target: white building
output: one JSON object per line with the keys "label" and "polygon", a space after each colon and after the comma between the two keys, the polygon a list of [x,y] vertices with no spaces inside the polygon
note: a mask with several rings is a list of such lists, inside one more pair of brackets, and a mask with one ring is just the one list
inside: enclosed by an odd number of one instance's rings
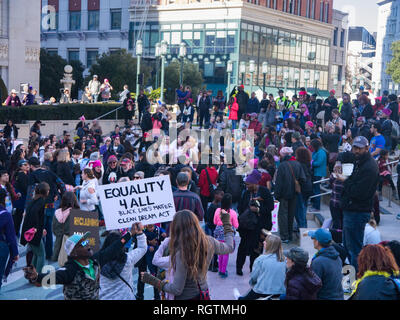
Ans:
{"label": "white building", "polygon": [[52,6],[56,13],[56,25],[46,30],[42,28],[41,37],[41,46],[51,52],[56,53],[68,61],[75,60],[80,60],[86,68],[84,75],[88,73],[88,70],[95,60],[97,55],[111,51],[120,49],[124,49],[128,50],[129,26],[129,12],[130,0],[42,0],[42,9],[46,6]]}
{"label": "white building", "polygon": [[[40,48],[40,1],[30,1],[28,7],[26,0],[0,0],[0,75],[9,93],[13,88],[20,92],[21,84],[28,83],[35,88],[39,89],[40,63],[39,64]],[[2,97],[8,94],[2,92]]]}
{"label": "white building", "polygon": [[332,25],[333,23],[334,29],[332,35],[331,47],[330,54],[330,60],[331,76],[329,80],[329,89],[334,88],[338,97],[342,96],[342,80],[345,76],[346,64],[347,58],[348,28],[348,13],[343,12],[334,9],[333,12]]}
{"label": "white building", "polygon": [[395,87],[390,76],[385,72],[387,65],[391,60],[393,58],[391,50],[391,46],[394,41],[400,40],[400,20],[398,17],[399,14],[400,0],[383,0],[377,2],[379,7],[378,16],[378,27],[376,43],[376,58],[374,63],[374,67],[372,81],[376,83],[378,88],[376,92],[379,93],[379,88],[381,88],[380,93],[384,90],[388,90],[392,92]]}

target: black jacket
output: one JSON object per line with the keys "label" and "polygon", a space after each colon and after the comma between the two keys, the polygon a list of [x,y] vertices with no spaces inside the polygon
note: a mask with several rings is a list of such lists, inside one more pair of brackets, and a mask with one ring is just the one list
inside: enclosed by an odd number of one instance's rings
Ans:
{"label": "black jacket", "polygon": [[241,175],[237,175],[236,172],[236,168],[226,168],[228,169],[223,170],[219,177],[219,188],[223,190],[226,193],[230,193],[232,196],[232,201],[237,203],[240,199],[240,197],[244,188],[243,178]]}
{"label": "black jacket", "polygon": [[203,96],[199,101],[199,105],[198,106],[200,110],[200,112],[208,112],[209,110],[212,106],[211,101],[209,97],[206,97],[204,100]]}
{"label": "black jacket", "polygon": [[18,129],[14,123],[12,126],[10,126],[6,125],[4,128],[4,138],[6,139],[11,138],[11,130],[13,127],[14,133],[14,138],[17,139],[18,137]]}
{"label": "black jacket", "polygon": [[44,221],[45,201],[42,197],[38,199],[33,201],[28,205],[22,228],[20,243],[25,246],[27,243],[24,236],[23,236],[26,231],[32,228],[38,229],[32,240],[29,243],[35,246],[39,246],[41,241],[44,227]]}
{"label": "black jacket", "polygon": [[339,143],[340,139],[340,135],[339,134],[331,133],[321,133],[321,136],[324,147],[331,153],[337,153],[338,151]]}
{"label": "black jacket", "polygon": [[[276,179],[275,188],[275,198],[279,200],[281,199],[285,199],[287,200],[295,198],[296,195],[295,190],[295,184],[294,177],[296,178],[302,187],[302,190],[306,182],[306,177],[303,168],[299,162],[290,160],[286,158],[281,163],[278,168]],[[291,167],[293,171],[293,176],[292,174]]]}
{"label": "black jacket", "polygon": [[340,117],[344,120],[346,121],[346,126],[348,127],[352,124],[353,118],[352,105],[349,103],[342,105],[341,110]]}
{"label": "black jacket", "polygon": [[66,184],[70,185],[75,186],[75,179],[74,179],[72,174],[71,167],[70,163],[66,162],[57,162],[57,169],[56,173],[59,178]]}
{"label": "black jacket", "polygon": [[393,280],[382,275],[372,275],[374,276],[369,276],[363,279],[359,284],[356,291],[349,299],[354,300],[400,300],[400,293],[397,288]]}
{"label": "black jacket", "polygon": [[399,123],[399,105],[398,103],[394,101],[395,102],[391,102],[388,107],[392,112],[390,116],[390,119],[398,123]]}
{"label": "black jacket", "polygon": [[152,130],[153,126],[151,115],[150,113],[145,111],[142,118],[142,122],[140,124],[141,130],[142,128],[143,133]]}
{"label": "black jacket", "polygon": [[372,106],[369,104],[367,104],[364,108],[362,112],[361,111],[361,116],[365,117],[366,119],[367,120],[373,118],[374,114],[374,112]]}
{"label": "black jacket", "polygon": [[135,163],[135,168],[136,172],[139,171],[145,172],[144,173],[144,178],[147,178],[154,177],[155,171],[155,167],[147,162],[141,161],[136,164]]}
{"label": "black jacket", "polygon": [[344,182],[344,186],[342,194],[342,208],[347,211],[364,212],[371,212],[373,209],[373,200],[379,179],[379,173],[378,166],[375,160],[371,156],[367,151],[360,159],[355,161],[354,169],[352,175]]}
{"label": "black jacket", "polygon": [[53,203],[54,201],[54,197],[58,195],[58,190],[60,190],[62,196],[66,190],[64,182],[55,174],[51,171],[40,168],[30,173],[32,174],[29,175],[29,180],[28,185],[31,186],[36,185],[34,184],[42,182],[46,182],[50,185],[50,190],[48,198],[46,199],[46,203]]}
{"label": "black jacket", "polygon": [[148,99],[146,95],[142,94],[144,95],[139,95],[137,99],[139,111],[142,112],[145,108],[147,106],[150,104]]}
{"label": "black jacket", "polygon": [[[237,102],[239,106],[239,108],[238,113],[242,113],[241,114],[245,112],[247,108],[247,106],[249,99],[249,95],[244,91],[239,91],[236,95]],[[238,120],[240,120],[239,118]]]}

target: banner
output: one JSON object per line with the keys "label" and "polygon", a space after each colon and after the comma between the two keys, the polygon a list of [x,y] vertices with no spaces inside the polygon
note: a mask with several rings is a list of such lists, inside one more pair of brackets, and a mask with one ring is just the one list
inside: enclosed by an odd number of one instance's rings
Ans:
{"label": "banner", "polygon": [[160,176],[158,177],[143,179],[120,183],[99,186],[98,190],[106,227],[107,230],[113,230],[131,227],[133,223],[140,222],[144,225],[172,221],[175,212],[175,208],[170,180],[169,176]]}
{"label": "banner", "polygon": [[100,250],[99,224],[98,216],[98,212],[85,211],[76,209],[71,209],[70,218],[70,235],[76,234],[80,234],[82,235],[87,232],[91,233],[89,240],[89,244],[92,249],[94,253]]}
{"label": "banner", "polygon": [[272,227],[271,232],[278,232],[278,214],[279,210],[280,202],[275,200],[274,203],[274,208],[271,214],[272,216]]}

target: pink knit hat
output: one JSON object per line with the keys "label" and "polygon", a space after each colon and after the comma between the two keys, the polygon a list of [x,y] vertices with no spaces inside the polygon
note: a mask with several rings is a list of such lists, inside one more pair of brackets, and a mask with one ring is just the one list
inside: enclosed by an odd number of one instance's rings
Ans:
{"label": "pink knit hat", "polygon": [[309,121],[307,121],[306,124],[311,128],[315,127],[314,126],[313,122]]}

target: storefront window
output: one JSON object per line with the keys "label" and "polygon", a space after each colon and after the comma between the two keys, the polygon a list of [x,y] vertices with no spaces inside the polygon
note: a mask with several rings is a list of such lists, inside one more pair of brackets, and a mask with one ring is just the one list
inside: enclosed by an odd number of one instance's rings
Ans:
{"label": "storefront window", "polygon": [[215,53],[215,41],[216,39],[215,32],[206,32],[205,43],[206,48],[205,49],[205,53]]}

